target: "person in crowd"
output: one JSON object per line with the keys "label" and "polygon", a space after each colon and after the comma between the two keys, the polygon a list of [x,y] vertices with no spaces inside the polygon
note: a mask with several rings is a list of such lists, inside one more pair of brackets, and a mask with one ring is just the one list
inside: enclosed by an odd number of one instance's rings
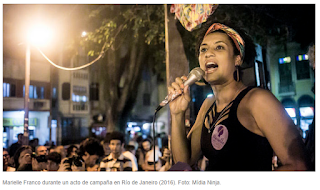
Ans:
{"label": "person in crowd", "polygon": [[110,134],[109,145],[111,153],[107,157],[103,158],[101,162],[100,163],[100,171],[132,171],[132,164],[131,159],[123,155],[124,143],[124,137],[123,133],[116,131],[115,131]]}
{"label": "person in crowd", "polygon": [[60,167],[61,159],[61,155],[57,152],[52,152],[48,154],[47,159],[47,171],[58,171],[59,167]]}
{"label": "person in crowd", "polygon": [[[315,171],[315,114],[312,122],[309,126],[309,128],[306,137],[305,143],[308,155],[310,162],[310,170]],[[308,56],[310,64],[310,65],[314,71],[315,69],[315,44],[313,44],[309,46],[308,52]],[[315,93],[315,87],[313,87],[312,90],[313,93]],[[315,109],[314,108],[314,113],[315,113]]]}
{"label": "person in crowd", "polygon": [[5,148],[3,148],[3,171],[15,171],[14,164],[14,162],[13,157],[10,157],[8,150]]}
{"label": "person in crowd", "polygon": [[48,149],[48,153],[56,152],[55,151],[56,146],[50,146]]}
{"label": "person in crowd", "polygon": [[85,162],[85,164],[86,168],[93,167],[95,166],[100,159],[100,158],[104,156],[104,150],[102,146],[98,140],[94,138],[86,138],[80,145],[79,152],[79,156],[81,156]]}
{"label": "person in crowd", "polygon": [[101,143],[104,149],[105,155],[106,156],[108,156],[110,153],[109,143],[110,141],[110,134],[111,134],[109,131],[108,134],[107,132],[105,137],[101,142]]}
{"label": "person in crowd", "polygon": [[95,164],[91,167],[87,167],[86,170],[87,171],[91,172],[94,171],[92,172],[99,171],[100,167],[100,159],[98,159]]}
{"label": "person in crowd", "polygon": [[12,171],[16,170],[12,167],[11,166],[10,162],[11,158],[7,149],[5,148],[3,148],[3,171]]}
{"label": "person in crowd", "polygon": [[3,171],[7,171],[9,161],[10,155],[8,153],[7,149],[3,148]]}
{"label": "person in crowd", "polygon": [[[137,141],[138,143],[139,141],[139,146],[136,152],[136,156],[138,164],[138,170],[140,171],[144,171],[142,167],[142,166],[145,162],[145,156],[148,150],[149,151],[151,147],[150,144],[151,146],[151,139],[147,138],[145,138],[143,139],[141,135],[139,138],[138,136]],[[140,138],[140,137],[141,137],[141,141]]]}
{"label": "person in crowd", "polygon": [[23,134],[21,133],[20,132],[17,136],[18,140],[16,143],[12,144],[9,148],[9,153],[10,157],[13,157],[15,153],[22,145]]}
{"label": "person in crowd", "polygon": [[17,150],[14,156],[14,161],[15,171],[33,171],[33,167],[35,167],[37,163],[36,164],[36,159],[32,157],[33,152],[32,151],[32,147],[28,145],[23,145]]}
{"label": "person in crowd", "polygon": [[139,143],[136,141],[132,139],[131,139],[128,144],[129,145],[134,147],[134,149],[133,150],[129,150],[134,154],[136,154],[136,152],[139,146]]}
{"label": "person in crowd", "polygon": [[[162,166],[162,161],[158,158],[162,157],[162,154],[158,146],[154,146],[156,147],[152,147],[146,154],[145,157],[145,161],[143,165],[142,164],[142,169],[145,171],[159,171]],[[154,153],[155,150],[155,155]]]}
{"label": "person in crowd", "polygon": [[168,171],[172,166],[172,155],[171,151],[167,148],[164,148],[163,151],[163,156],[159,158],[164,162],[162,166],[159,170],[160,171]]}
{"label": "person in crowd", "polygon": [[122,153],[123,155],[131,160],[132,166],[132,171],[138,171],[138,167],[137,160],[135,154],[136,153],[135,148],[133,145],[126,145],[125,144],[124,149]]}
{"label": "person in crowd", "polygon": [[78,151],[78,147],[74,144],[70,144],[72,145],[68,146],[67,151],[66,157],[70,158],[71,157],[76,156]]}
{"label": "person in crowd", "polygon": [[64,159],[66,157],[66,153],[67,154],[65,149],[64,146],[60,145],[55,148],[55,152],[59,153],[61,155],[61,159]]}
{"label": "person in crowd", "polygon": [[104,151],[102,146],[98,140],[96,138],[90,137],[91,138],[87,138],[80,143],[78,154],[70,158],[65,159],[60,165],[59,171],[87,171],[92,170],[92,168],[96,167],[97,163],[104,154]]}
{"label": "person in crowd", "polygon": [[161,165],[161,160],[158,158],[162,156],[162,155],[158,147],[156,146],[155,145],[156,152],[156,156],[154,160],[154,155],[153,151],[154,151],[152,143],[152,140],[149,138],[145,138],[147,139],[143,139],[141,143],[141,147],[138,152],[139,156],[138,162],[139,170],[144,171],[153,171],[155,170],[154,165],[154,161],[156,165],[156,171],[157,171],[161,168],[162,164]]}
{"label": "person in crowd", "polygon": [[124,150],[130,152],[134,155],[136,154],[136,150],[134,145],[132,145],[128,144],[124,146]]}
{"label": "person in crowd", "polygon": [[43,155],[44,156],[48,155],[48,152],[47,147],[43,146],[38,146],[36,149],[36,155],[38,156]]}
{"label": "person in crowd", "polygon": [[308,165],[304,145],[297,129],[281,104],[271,92],[262,88],[245,86],[241,80],[241,66],[244,62],[253,63],[256,55],[255,46],[251,38],[242,30],[227,24],[207,22],[206,28],[196,49],[200,66],[204,73],[203,79],[211,86],[214,96],[206,98],[202,104],[193,127],[187,135],[185,130],[185,113],[191,99],[189,93],[189,86],[183,84],[187,77],[178,77],[168,88],[168,93],[179,93],[183,94],[169,104],[172,121],[172,151],[175,163],[179,162],[186,163],[191,166],[196,163],[202,154],[209,159],[207,170],[214,171],[271,171],[273,150],[283,164],[278,170],[308,170]]}
{"label": "person in crowd", "polygon": [[47,168],[47,159],[48,151],[46,146],[38,146],[36,149],[36,157],[37,165],[36,169],[34,166],[33,170],[40,171],[46,170]]}
{"label": "person in crowd", "polygon": [[35,138],[29,141],[29,144],[32,148],[34,153],[36,149],[36,148],[39,144],[39,139],[37,138]]}
{"label": "person in crowd", "polygon": [[[62,158],[61,157],[61,161],[60,166],[64,165],[71,170],[71,166],[69,165],[69,161],[73,160],[72,159],[77,157],[78,155],[78,146],[74,145],[76,144],[73,144],[69,145],[66,151],[67,153],[66,152],[66,157]],[[66,171],[62,168],[59,168],[59,171]],[[53,152],[56,152],[56,150],[55,148]]]}

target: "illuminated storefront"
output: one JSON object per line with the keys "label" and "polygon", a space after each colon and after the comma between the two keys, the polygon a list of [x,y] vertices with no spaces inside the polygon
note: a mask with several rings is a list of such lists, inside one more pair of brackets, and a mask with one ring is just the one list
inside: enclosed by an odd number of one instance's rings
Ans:
{"label": "illuminated storefront", "polygon": [[[4,111],[3,114],[3,147],[5,148],[9,148],[11,144],[17,142],[17,135],[24,132],[24,111]],[[49,111],[30,111],[29,114],[29,140],[36,138],[40,139],[39,140],[39,144],[45,144],[49,139],[49,137],[48,118],[50,114]]]}

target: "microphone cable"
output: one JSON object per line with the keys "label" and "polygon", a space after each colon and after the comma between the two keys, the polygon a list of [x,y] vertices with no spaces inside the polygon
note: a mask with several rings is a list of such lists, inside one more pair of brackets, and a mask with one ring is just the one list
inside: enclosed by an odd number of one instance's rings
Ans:
{"label": "microphone cable", "polygon": [[157,112],[161,109],[156,109],[154,114],[153,121],[153,149],[154,153],[153,151],[154,161],[153,163],[154,167],[154,171],[156,171],[155,154],[156,156],[155,151],[156,151],[155,148],[155,138],[156,140],[155,133],[155,126],[156,116]]}

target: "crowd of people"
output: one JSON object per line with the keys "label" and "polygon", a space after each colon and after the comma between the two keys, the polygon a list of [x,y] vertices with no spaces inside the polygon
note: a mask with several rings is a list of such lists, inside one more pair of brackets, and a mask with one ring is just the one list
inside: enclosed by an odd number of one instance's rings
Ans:
{"label": "crowd of people", "polygon": [[98,138],[90,137],[85,139],[79,144],[74,144],[63,146],[51,146],[37,145],[32,139],[28,145],[22,145],[22,134],[18,134],[18,141],[10,146],[9,150],[3,148],[3,171],[108,171],[165,171],[169,169],[170,152],[165,148],[161,148],[157,145],[153,146],[153,141],[151,137],[145,138],[143,139],[141,135],[127,143],[125,141],[125,135],[121,132],[115,131],[107,134],[101,142]]}

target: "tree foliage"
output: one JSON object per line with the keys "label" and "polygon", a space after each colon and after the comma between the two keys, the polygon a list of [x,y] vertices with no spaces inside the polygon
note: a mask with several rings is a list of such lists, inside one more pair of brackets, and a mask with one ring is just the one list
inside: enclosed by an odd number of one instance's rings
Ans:
{"label": "tree foliage", "polygon": [[105,54],[103,58],[100,62],[100,68],[102,72],[100,82],[102,83],[101,90],[103,90],[106,110],[106,123],[108,126],[108,131],[112,131],[117,129],[124,130],[127,117],[134,104],[137,93],[137,89],[141,76],[141,72],[145,66],[154,70],[158,70],[165,68],[164,45],[164,16],[163,5],[98,5],[92,10],[89,16],[88,20],[95,30],[89,32],[87,37],[81,42],[88,50],[88,56],[97,56],[101,51]]}

